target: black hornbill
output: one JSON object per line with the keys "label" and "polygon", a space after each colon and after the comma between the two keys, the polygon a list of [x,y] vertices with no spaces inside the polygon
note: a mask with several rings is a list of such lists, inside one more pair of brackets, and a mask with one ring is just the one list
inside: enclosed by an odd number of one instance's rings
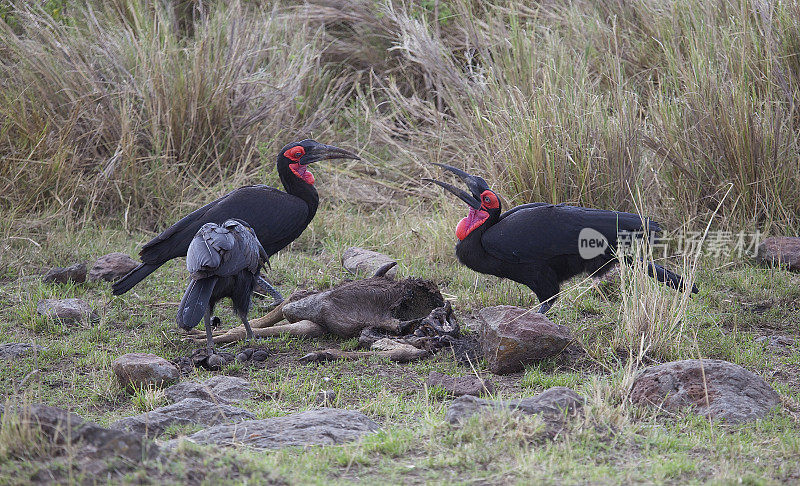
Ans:
{"label": "black hornbill", "polygon": [[[192,239],[203,224],[211,222],[219,224],[231,218],[249,222],[268,257],[278,252],[299,236],[314,217],[318,207],[319,197],[314,185],[314,176],[307,169],[308,164],[327,159],[360,159],[357,155],[337,147],[323,144],[309,139],[283,146],[277,157],[277,170],[286,192],[264,185],[252,185],[239,188],[189,214],[143,246],[140,252],[141,264],[123,277],[113,285],[113,295],[122,295],[162,265],[173,258],[185,256]],[[266,281],[260,280],[278,301],[283,299]]]}
{"label": "black hornbill", "polygon": [[211,318],[216,302],[226,297],[231,298],[235,312],[242,322],[247,332],[247,338],[253,338],[253,333],[247,318],[251,300],[251,296],[259,272],[268,258],[265,250],[259,242],[253,229],[244,221],[230,218],[220,225],[213,223],[205,223],[197,232],[188,247],[186,263],[191,279],[179,306],[177,316],[178,327],[188,330],[194,328],[202,318],[206,326],[208,356],[213,356],[213,343]]}
{"label": "black hornbill", "polygon": [[[447,165],[435,164],[457,175],[467,186],[471,194],[444,182],[428,179],[460,198],[470,206],[468,216],[459,222],[456,232],[459,242],[455,247],[458,261],[475,271],[513,280],[529,287],[541,302],[539,312],[544,313],[551,307],[560,290],[560,283],[582,272],[602,275],[611,268],[610,262],[617,260],[616,250],[619,244],[618,238],[624,231],[632,234],[644,232],[659,233],[661,229],[657,223],[631,213],[543,203],[533,203],[517,206],[502,214],[500,200],[483,179]],[[685,289],[682,277],[654,263],[648,263],[648,274],[676,289]],[[692,292],[697,293],[697,288],[692,286]],[[589,249],[587,243],[596,246]]]}

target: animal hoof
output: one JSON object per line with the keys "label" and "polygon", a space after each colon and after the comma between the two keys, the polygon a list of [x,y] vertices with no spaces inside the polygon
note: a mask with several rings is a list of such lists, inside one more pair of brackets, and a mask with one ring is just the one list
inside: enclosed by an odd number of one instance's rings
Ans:
{"label": "animal hoof", "polygon": [[206,363],[209,370],[216,371],[220,370],[225,364],[225,360],[221,356],[217,354],[212,354],[208,356]]}

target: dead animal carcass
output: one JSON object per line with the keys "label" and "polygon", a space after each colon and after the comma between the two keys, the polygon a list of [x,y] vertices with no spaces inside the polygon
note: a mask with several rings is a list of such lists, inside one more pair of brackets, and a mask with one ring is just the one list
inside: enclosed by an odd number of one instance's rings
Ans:
{"label": "dead animal carcass", "polygon": [[[369,329],[368,334],[381,336],[397,342],[393,344],[386,341],[375,342],[372,349],[380,349],[377,353],[399,361],[406,361],[426,356],[431,348],[426,338],[439,339],[437,333],[454,336],[458,334],[458,326],[451,310],[433,281],[413,278],[397,281],[384,277],[385,273],[396,264],[392,263],[382,268],[371,278],[343,283],[332,289],[320,292],[296,292],[264,317],[249,321],[256,337],[277,336],[283,334],[306,337],[317,337],[327,332],[345,338],[360,336],[365,329]],[[366,353],[348,353],[337,350],[326,350],[305,356],[305,361],[339,358],[361,357]],[[238,327],[214,337],[214,343],[229,343],[246,338],[244,328]],[[285,319],[287,324],[275,325]]]}

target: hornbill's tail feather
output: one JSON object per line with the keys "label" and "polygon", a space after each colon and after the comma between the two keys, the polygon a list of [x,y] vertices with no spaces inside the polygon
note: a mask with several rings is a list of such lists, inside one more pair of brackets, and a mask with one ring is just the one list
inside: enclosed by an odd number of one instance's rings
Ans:
{"label": "hornbill's tail feather", "polygon": [[160,265],[141,263],[136,267],[112,285],[112,291],[113,295],[122,295],[128,291],[158,268]]}
{"label": "hornbill's tail feather", "polygon": [[[657,264],[650,262],[652,263],[648,263],[648,272],[649,276],[653,277],[671,287],[682,291],[686,291],[686,284],[683,277]],[[698,288],[692,284],[691,293],[698,293]]]}
{"label": "hornbill's tail feather", "polygon": [[179,327],[188,330],[196,326],[203,318],[208,308],[212,292],[217,281],[217,276],[196,280],[192,279],[180,303],[177,315],[177,323]]}

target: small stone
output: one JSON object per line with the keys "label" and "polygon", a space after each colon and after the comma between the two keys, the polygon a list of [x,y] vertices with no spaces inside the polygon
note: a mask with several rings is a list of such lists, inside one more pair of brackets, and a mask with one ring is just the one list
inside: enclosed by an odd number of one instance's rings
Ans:
{"label": "small stone", "polygon": [[[208,349],[204,347],[195,350],[189,358],[191,361],[194,367],[201,367],[210,371],[218,371],[226,364],[235,361],[235,354],[217,350],[211,355],[208,354]],[[180,366],[183,370],[183,362],[179,363],[172,361],[176,366]]]}
{"label": "small stone", "polygon": [[450,394],[456,396],[470,395],[477,396],[484,394],[490,394],[494,392],[495,388],[492,382],[475,376],[463,376],[455,377],[443,374],[435,371],[431,371],[426,381],[426,385],[430,388],[436,386],[440,387]]}
{"label": "small stone", "polygon": [[87,274],[87,266],[86,262],[81,262],[65,268],[57,267],[50,270],[43,276],[42,280],[46,283],[60,283],[62,284],[71,282],[76,283],[81,283],[85,282]]}
{"label": "small stone", "polygon": [[490,370],[496,374],[505,374],[521,371],[526,364],[557,355],[563,351],[572,339],[569,329],[564,326],[553,323],[542,314],[532,310],[511,306],[498,306],[481,309],[478,314],[481,321],[480,339],[484,358],[488,361]]}
{"label": "small stone", "polygon": [[792,338],[787,336],[781,335],[776,335],[772,336],[761,336],[754,341],[765,346],[781,348],[794,346],[796,341]]}
{"label": "small stone", "polygon": [[34,353],[43,351],[45,348],[39,345],[32,343],[5,343],[0,345],[0,359],[17,359]]}
{"label": "small stone", "polygon": [[225,359],[221,356],[217,354],[213,354],[207,357],[206,365],[209,370],[213,371],[217,371],[221,369],[226,363]]}
{"label": "small stone", "polygon": [[257,350],[255,350],[252,354],[251,359],[256,362],[262,362],[267,360],[269,356],[269,355],[268,351],[261,349]]}
{"label": "small stone", "polygon": [[112,364],[112,368],[122,387],[130,390],[154,386],[159,387],[177,382],[179,378],[179,372],[175,365],[164,359],[155,355],[146,353],[130,353],[119,357]]}
{"label": "small stone", "polygon": [[246,348],[239,352],[236,357],[236,360],[241,362],[245,362],[251,359],[254,349],[252,348]]}
{"label": "small stone", "polygon": [[228,405],[215,403],[197,398],[187,398],[176,403],[131,417],[124,418],[112,424],[111,428],[126,430],[151,438],[156,437],[161,434],[171,425],[178,424],[182,425],[195,424],[210,426],[240,422],[244,420],[249,420],[255,418],[253,414],[246,410]]}
{"label": "small stone", "polygon": [[334,405],[336,398],[336,394],[335,390],[320,390],[316,396],[316,403],[321,406],[326,407]]}
{"label": "small stone", "polygon": [[125,253],[115,252],[100,257],[94,264],[88,274],[88,281],[95,281],[102,280],[114,282],[138,266],[138,263]]}
{"label": "small stone", "polygon": [[37,313],[46,317],[54,319],[58,319],[66,322],[90,320],[96,320],[98,316],[87,302],[81,299],[73,298],[67,299],[48,299],[40,300],[37,304]]}
{"label": "small stone", "polygon": [[321,408],[279,417],[246,421],[233,424],[214,426],[191,435],[187,439],[196,443],[239,447],[243,445],[259,450],[297,446],[341,444],[355,440],[366,434],[377,431],[380,427],[368,417],[358,411],[333,408]]}
{"label": "small stone", "polygon": [[698,359],[671,362],[647,368],[641,371],[635,379],[630,395],[631,402],[635,404],[655,406],[675,413],[687,407],[693,407],[698,414],[714,419],[724,419],[729,422],[736,423],[749,422],[763,417],[772,409],[780,406],[780,397],[761,377],[735,364],[720,360],[706,359]]}
{"label": "small stone", "polygon": [[[342,257],[342,264],[345,269],[354,274],[358,275],[373,276],[378,269],[389,263],[397,262],[387,256],[377,252],[357,247],[352,247],[345,250]],[[387,271],[385,275],[387,278],[394,279],[398,268],[395,266]]]}
{"label": "small stone", "polygon": [[759,245],[756,259],[763,264],[773,265],[778,264],[788,266],[790,270],[796,271],[800,271],[800,237],[768,237]]}

